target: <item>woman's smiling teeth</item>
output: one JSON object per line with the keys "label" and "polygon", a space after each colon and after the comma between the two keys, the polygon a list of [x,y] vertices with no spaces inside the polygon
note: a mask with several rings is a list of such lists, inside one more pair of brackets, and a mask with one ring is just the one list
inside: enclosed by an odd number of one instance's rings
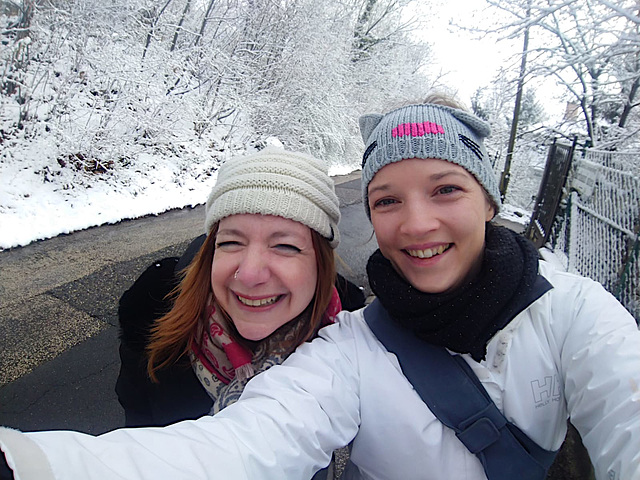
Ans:
{"label": "woman's smiling teeth", "polygon": [[236,295],[239,301],[245,305],[253,307],[258,307],[273,304],[278,300],[280,296],[278,295],[271,297],[260,299],[255,299],[255,300],[243,297],[239,295]]}
{"label": "woman's smiling teeth", "polygon": [[405,250],[410,256],[420,258],[430,258],[436,255],[442,254],[446,250],[450,247],[451,244],[444,245],[440,245],[439,247],[433,249],[415,250]]}

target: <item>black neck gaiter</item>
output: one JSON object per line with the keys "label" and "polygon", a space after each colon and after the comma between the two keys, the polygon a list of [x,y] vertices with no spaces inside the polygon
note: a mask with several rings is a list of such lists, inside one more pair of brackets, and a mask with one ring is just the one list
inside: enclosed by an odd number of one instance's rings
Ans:
{"label": "black neck gaiter", "polygon": [[[367,263],[367,273],[372,290],[392,318],[427,342],[443,346],[458,353],[468,353],[477,361],[485,359],[487,342],[518,313],[542,294],[530,299],[530,293],[538,276],[538,253],[534,245],[523,237],[505,228],[487,224],[484,255],[480,273],[475,278],[451,292],[436,294],[424,293],[413,287],[397,273],[389,261],[377,249]],[[522,298],[529,299],[524,305]]]}

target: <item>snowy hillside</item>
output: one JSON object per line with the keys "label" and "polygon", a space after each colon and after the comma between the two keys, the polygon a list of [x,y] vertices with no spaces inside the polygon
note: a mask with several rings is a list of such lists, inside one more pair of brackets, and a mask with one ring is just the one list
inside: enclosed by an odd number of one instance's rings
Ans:
{"label": "snowy hillside", "polygon": [[0,1],[0,243],[2,250],[79,229],[204,202],[215,178],[216,167],[227,157],[260,148],[274,137],[289,149],[309,152],[327,159],[332,174],[347,173],[358,167],[361,147],[356,121],[360,113],[383,110],[383,103],[422,97],[433,85],[428,75],[416,72],[429,58],[429,45],[414,43],[401,17],[402,5],[364,14],[357,5],[336,0],[258,3],[169,1],[163,3],[140,0],[29,2]]}

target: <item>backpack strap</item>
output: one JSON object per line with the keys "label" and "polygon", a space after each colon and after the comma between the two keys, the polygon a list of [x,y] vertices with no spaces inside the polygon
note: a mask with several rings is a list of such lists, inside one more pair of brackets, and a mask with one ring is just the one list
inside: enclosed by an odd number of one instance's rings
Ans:
{"label": "backpack strap", "polygon": [[534,480],[544,479],[556,453],[542,449],[517,427],[508,421],[496,406],[465,360],[459,355],[452,355],[443,347],[424,342],[392,319],[376,298],[364,311],[365,321],[385,348],[396,355],[405,375],[431,411],[443,424],[452,429],[467,449],[478,457],[489,480],[511,478]]}

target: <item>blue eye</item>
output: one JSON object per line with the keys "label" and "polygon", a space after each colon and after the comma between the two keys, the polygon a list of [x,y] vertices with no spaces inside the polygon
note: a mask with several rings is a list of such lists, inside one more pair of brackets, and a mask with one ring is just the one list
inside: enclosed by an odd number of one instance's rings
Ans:
{"label": "blue eye", "polygon": [[456,191],[460,190],[460,188],[456,186],[450,185],[442,187],[438,191],[438,193],[446,195],[449,194],[453,193]]}
{"label": "blue eye", "polygon": [[374,203],[374,207],[382,206],[386,206],[391,205],[398,202],[394,199],[390,198],[384,198],[379,200]]}

